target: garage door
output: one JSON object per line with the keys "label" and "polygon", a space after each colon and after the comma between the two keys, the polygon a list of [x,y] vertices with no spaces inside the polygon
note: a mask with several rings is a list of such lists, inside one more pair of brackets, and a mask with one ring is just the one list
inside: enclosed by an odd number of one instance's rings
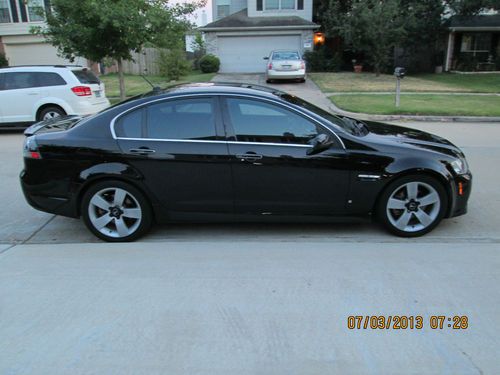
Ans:
{"label": "garage door", "polygon": [[268,56],[272,50],[285,49],[291,49],[301,51],[301,35],[278,35],[276,36],[220,37],[218,37],[218,52],[221,63],[220,72],[225,73],[250,73],[265,72],[266,63],[262,58]]}
{"label": "garage door", "polygon": [[9,60],[9,65],[13,66],[18,65],[41,65],[64,64],[71,64],[68,60],[58,57],[56,48],[46,43],[28,43],[24,44],[5,44],[6,54]]}

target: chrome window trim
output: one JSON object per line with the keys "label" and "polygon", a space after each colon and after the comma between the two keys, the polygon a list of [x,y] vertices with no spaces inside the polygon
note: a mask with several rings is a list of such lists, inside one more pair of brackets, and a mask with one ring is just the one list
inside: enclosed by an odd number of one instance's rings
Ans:
{"label": "chrome window trim", "polygon": [[114,128],[117,120],[128,113],[153,103],[164,101],[175,100],[181,98],[198,97],[202,96],[207,97],[240,97],[266,101],[276,105],[284,107],[307,118],[327,131],[335,136],[343,149],[346,150],[345,144],[339,136],[332,130],[327,127],[311,116],[285,103],[282,103],[272,99],[247,94],[229,93],[192,93],[190,94],[182,94],[170,97],[157,99],[146,102],[130,108],[114,117],[110,123],[110,130],[113,138],[116,140],[120,139],[125,140],[161,141],[174,142],[195,142],[216,143],[239,144],[246,144],[282,146],[291,146],[312,147],[309,145],[256,142],[223,141],[188,140],[174,139],[163,139],[137,138],[117,137]]}

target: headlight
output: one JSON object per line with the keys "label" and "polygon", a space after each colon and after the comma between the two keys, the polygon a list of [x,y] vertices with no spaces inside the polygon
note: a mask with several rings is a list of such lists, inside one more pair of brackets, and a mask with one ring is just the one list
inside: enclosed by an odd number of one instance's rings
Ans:
{"label": "headlight", "polygon": [[468,172],[468,165],[465,159],[464,158],[460,158],[455,160],[450,163],[451,166],[455,172],[456,173],[460,175],[460,174],[464,174]]}

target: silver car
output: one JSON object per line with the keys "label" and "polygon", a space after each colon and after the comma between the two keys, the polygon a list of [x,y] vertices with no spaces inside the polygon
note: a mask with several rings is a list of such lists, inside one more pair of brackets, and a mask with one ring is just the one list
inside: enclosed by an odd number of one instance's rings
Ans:
{"label": "silver car", "polygon": [[296,79],[301,81],[299,82],[305,82],[305,75],[306,73],[305,62],[298,51],[290,50],[277,50],[270,53],[269,57],[263,57],[267,60],[266,75],[266,81],[269,83],[274,80],[285,79]]}

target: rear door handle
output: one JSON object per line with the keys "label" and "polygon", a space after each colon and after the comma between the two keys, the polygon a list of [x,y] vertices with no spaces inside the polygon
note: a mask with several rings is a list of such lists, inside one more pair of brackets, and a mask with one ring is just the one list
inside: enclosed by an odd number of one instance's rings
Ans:
{"label": "rear door handle", "polygon": [[236,158],[240,159],[240,161],[246,161],[251,162],[259,160],[263,158],[263,156],[261,155],[248,153],[246,154],[238,154],[237,153]]}
{"label": "rear door handle", "polygon": [[129,152],[135,154],[140,154],[142,155],[155,153],[156,151],[152,149],[146,148],[139,148],[135,149],[130,149]]}

